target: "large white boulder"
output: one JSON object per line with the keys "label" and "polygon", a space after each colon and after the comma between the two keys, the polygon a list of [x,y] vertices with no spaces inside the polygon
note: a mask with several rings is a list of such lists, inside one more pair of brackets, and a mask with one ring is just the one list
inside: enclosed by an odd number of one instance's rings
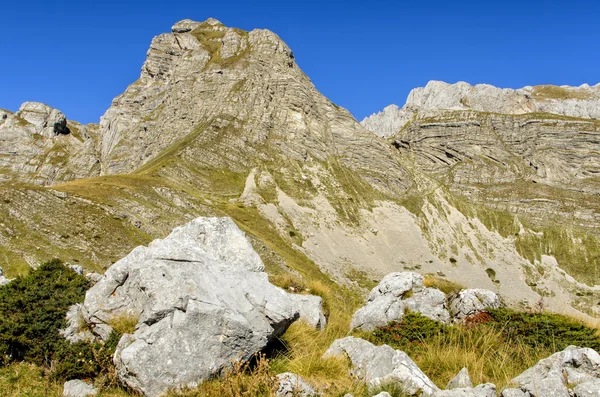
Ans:
{"label": "large white boulder", "polygon": [[450,316],[446,306],[446,297],[444,293],[434,288],[425,288],[423,281],[423,276],[413,272],[395,272],[387,275],[381,281],[369,294],[366,305],[357,310],[352,319],[351,329],[359,329],[367,331],[371,331],[378,327],[386,325],[391,322],[400,320],[407,310],[420,313],[428,318],[445,323],[450,322]]}
{"label": "large white boulder", "polygon": [[78,379],[65,382],[63,389],[63,397],[83,397],[96,396],[98,393],[97,389],[93,386]]}
{"label": "large white boulder", "polygon": [[354,375],[363,379],[372,391],[388,385],[396,385],[402,388],[406,394],[413,395],[420,393],[424,396],[431,396],[435,392],[440,391],[437,387],[403,351],[395,350],[388,345],[376,346],[365,340],[349,336],[345,338],[335,340],[329,349],[325,352],[324,357],[337,356],[345,356],[351,361]]}
{"label": "large white boulder", "polygon": [[78,340],[82,320],[96,337],[106,339],[112,330],[111,324],[119,321],[136,323],[134,332],[122,336],[114,356],[115,365],[120,379],[132,389],[152,397],[162,395],[170,389],[177,389],[188,386],[193,387],[214,376],[237,360],[248,360],[267,346],[270,341],[282,334],[299,315],[297,306],[285,291],[269,283],[260,258],[235,223],[230,218],[198,218],[183,226],[176,228],[166,239],[153,241],[146,247],[139,247],[109,268],[102,279],[88,291],[83,305],[76,310],[79,314],[64,333],[70,340]]}

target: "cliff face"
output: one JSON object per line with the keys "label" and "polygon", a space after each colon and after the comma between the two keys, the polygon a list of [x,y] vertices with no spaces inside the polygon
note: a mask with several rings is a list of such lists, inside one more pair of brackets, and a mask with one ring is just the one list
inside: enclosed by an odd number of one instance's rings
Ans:
{"label": "cliff face", "polygon": [[[599,287],[594,287],[597,264],[597,223],[598,121],[592,120],[598,87],[501,90],[492,87],[434,84],[413,92],[405,108],[390,107],[362,126],[346,111],[322,96],[297,66],[291,49],[275,34],[266,30],[241,31],[211,19],[204,22],[181,21],[153,40],[139,78],[114,100],[98,125],[83,126],[67,120],[62,113],[40,104],[26,105],[17,113],[3,112],[0,134],[5,152],[0,158],[0,263],[10,277],[46,258],[59,257],[101,271],[137,245],[165,235],[174,227],[198,216],[230,216],[248,234],[270,272],[321,273],[338,281],[366,287],[374,280],[392,271],[411,270],[441,275],[468,286],[494,289],[515,306],[534,307],[542,298],[552,310],[598,316]],[[586,119],[529,111],[530,105],[539,112],[543,104],[567,112],[585,111]],[[575,96],[561,102],[556,97],[565,90]],[[386,141],[367,131],[385,129]],[[507,107],[511,114],[497,114]],[[566,227],[553,229],[554,222]]]}
{"label": "cliff face", "polygon": [[559,86],[530,86],[519,89],[503,89],[485,84],[472,86],[464,82],[450,84],[439,81],[430,81],[426,86],[413,89],[407,98],[406,103],[401,109],[392,104],[381,112],[365,118],[361,123],[368,129],[379,136],[386,137],[394,135],[413,118],[434,117],[445,111],[462,111],[469,110],[481,112],[515,115],[533,113],[550,113],[563,116],[596,119],[600,119],[600,84],[593,86],[585,84],[579,87]]}

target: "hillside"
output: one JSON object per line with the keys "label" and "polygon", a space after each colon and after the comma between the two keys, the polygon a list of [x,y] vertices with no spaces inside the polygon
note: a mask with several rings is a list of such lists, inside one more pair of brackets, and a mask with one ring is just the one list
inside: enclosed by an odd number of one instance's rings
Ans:
{"label": "hillside", "polygon": [[[211,19],[204,22],[180,21],[167,33],[154,37],[139,78],[115,99],[98,124],[83,126],[40,104],[44,117],[27,117],[27,105],[17,113],[4,112],[0,124],[0,139],[7,143],[1,156],[0,213],[0,265],[10,278],[43,260],[58,257],[96,271],[104,270],[136,246],[166,235],[174,227],[202,215],[229,215],[249,236],[271,275],[292,273],[309,278],[333,280],[367,289],[388,272],[410,270],[434,274],[465,285],[495,290],[514,307],[535,307],[541,303],[549,309],[590,319],[599,315],[600,287],[593,286],[598,278],[597,181],[598,163],[598,133],[593,92],[581,99],[563,98],[553,89],[533,90],[552,98],[536,100],[536,112],[501,112],[503,108],[454,108],[453,100],[445,103],[433,90],[411,93],[411,103],[420,103],[424,110],[411,110],[410,123],[399,126],[390,141],[377,137],[355,120],[349,112],[325,98],[298,67],[291,49],[275,34],[266,30],[241,31]],[[519,94],[500,96],[492,88],[491,105],[520,98]],[[573,115],[558,110],[576,108],[571,101],[585,101],[587,111]]]}

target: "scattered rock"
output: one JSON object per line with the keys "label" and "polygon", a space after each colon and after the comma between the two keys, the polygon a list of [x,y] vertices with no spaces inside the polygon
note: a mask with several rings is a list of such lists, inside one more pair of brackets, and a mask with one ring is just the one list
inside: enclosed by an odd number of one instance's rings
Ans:
{"label": "scattered rock", "polygon": [[2,268],[0,268],[0,286],[5,285],[11,282],[12,280],[4,276]]}
{"label": "scattered rock", "polygon": [[387,392],[383,391],[379,393],[371,397],[393,397]]}
{"label": "scattered rock", "polygon": [[451,389],[464,388],[471,388],[473,387],[468,371],[469,370],[464,366],[454,378],[450,380],[446,387],[449,391]]}
{"label": "scattered rock", "polygon": [[67,264],[67,267],[75,272],[80,275],[84,275],[83,267],[79,265]]}
{"label": "scattered rock", "polygon": [[487,309],[496,309],[502,306],[500,299],[497,294],[491,291],[483,289],[465,289],[450,297],[448,306],[449,306],[450,313],[454,321],[459,322],[464,320],[468,317],[485,311]]}
{"label": "scattered rock", "polygon": [[318,296],[299,294],[289,294],[289,296],[296,304],[299,310],[300,318],[312,326],[320,330],[324,329],[327,321],[323,311],[322,298]]}
{"label": "scattered rock", "polygon": [[63,394],[64,397],[79,397],[96,396],[98,393],[97,389],[87,383],[80,380],[71,380],[64,383]]}
{"label": "scattered rock", "polygon": [[[246,361],[265,348],[270,341],[282,334],[299,315],[294,303],[285,291],[270,284],[262,262],[240,229],[228,218],[198,218],[183,226],[176,228],[166,239],[153,241],[146,247],[139,247],[109,268],[102,279],[87,292],[85,301],[78,313],[96,338],[106,339],[112,330],[111,324],[124,322],[136,327],[121,338],[114,356],[115,366],[121,381],[133,389],[151,397],[162,395],[168,390],[194,386],[218,374],[233,362],[239,360]],[[75,331],[78,323],[69,318],[69,332],[63,332],[72,340],[79,336]]]}
{"label": "scattered rock", "polygon": [[354,375],[364,379],[371,390],[394,384],[400,387],[409,395],[421,393],[425,396],[430,396],[439,389],[435,385],[404,352],[394,349],[387,345],[376,346],[365,340],[351,336],[334,341],[323,357],[343,355],[348,357],[352,363]]}
{"label": "scattered rock", "polygon": [[597,381],[600,376],[600,355],[594,350],[587,348],[579,348],[574,346],[570,346],[563,351],[556,353],[545,359],[540,360],[536,365],[530,368],[511,381],[516,385],[520,386],[521,390],[528,392],[533,397],[570,397],[569,388],[584,383]]}
{"label": "scattered rock", "polygon": [[496,386],[490,383],[482,384],[474,388],[458,388],[450,390],[437,391],[433,395],[433,397],[496,397]]}
{"label": "scattered rock", "polygon": [[289,372],[285,372],[287,373],[277,374],[277,380],[279,385],[275,395],[278,397],[310,397],[317,396],[316,391],[309,385],[299,376]]}
{"label": "scattered rock", "polygon": [[444,293],[434,288],[425,288],[423,282],[423,276],[413,272],[395,272],[387,275],[381,281],[369,294],[366,305],[358,310],[352,318],[351,328],[370,331],[376,328],[401,319],[407,309],[421,314],[431,319],[446,323],[450,322],[450,316],[446,306],[446,297]]}

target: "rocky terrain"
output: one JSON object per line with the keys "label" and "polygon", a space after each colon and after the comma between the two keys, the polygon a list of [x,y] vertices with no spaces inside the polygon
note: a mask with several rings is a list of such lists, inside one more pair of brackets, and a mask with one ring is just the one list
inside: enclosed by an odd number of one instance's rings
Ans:
{"label": "rocky terrain", "polygon": [[117,96],[98,124],[82,126],[43,104],[25,103],[18,112],[0,112],[0,265],[9,279],[54,256],[101,273],[137,246],[168,235],[172,229],[200,216],[229,216],[246,233],[269,274],[326,280],[361,289],[364,293],[388,273],[407,270],[436,275],[472,288],[484,288],[500,295],[512,307],[531,308],[540,306],[593,321],[600,315],[598,203],[600,162],[598,152],[598,86],[573,88],[545,86],[506,91],[489,86],[448,85],[434,82],[412,93],[403,109],[392,108],[359,124],[350,113],[322,96],[298,67],[291,49],[272,31],[258,29],[246,32],[210,19],[203,22],[181,21],[152,41],[138,80]]}

